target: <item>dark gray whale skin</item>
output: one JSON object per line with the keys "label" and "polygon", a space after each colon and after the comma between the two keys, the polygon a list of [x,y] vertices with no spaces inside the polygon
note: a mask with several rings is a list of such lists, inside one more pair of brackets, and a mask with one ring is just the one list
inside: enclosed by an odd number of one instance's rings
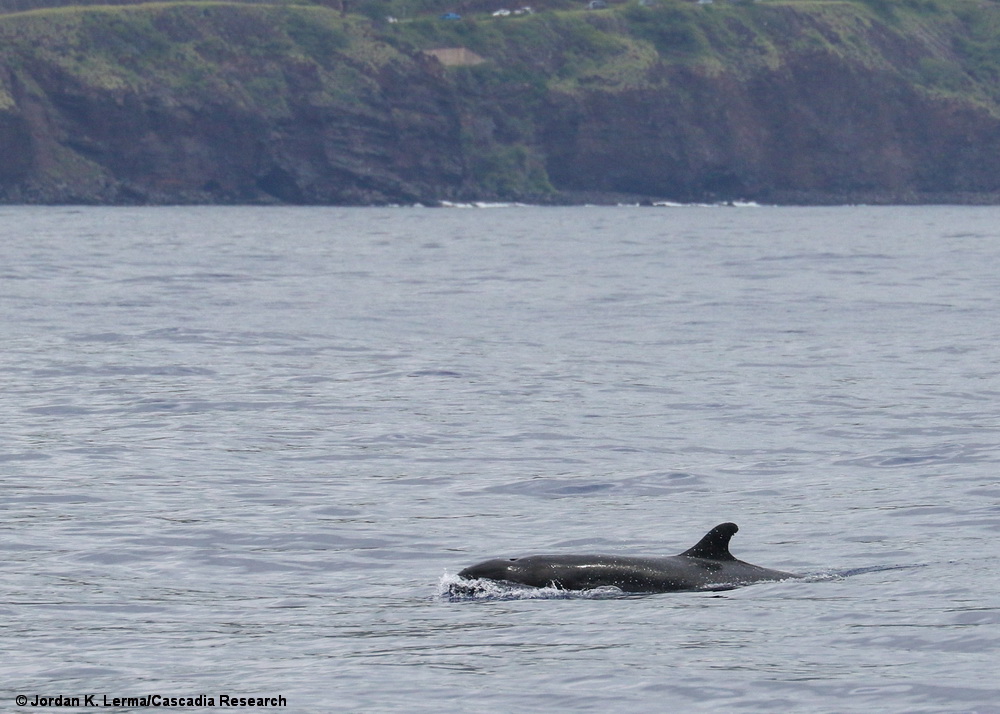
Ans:
{"label": "dark gray whale skin", "polygon": [[723,523],[712,529],[693,547],[676,556],[654,557],[636,557],[612,555],[539,555],[517,558],[487,560],[462,570],[458,576],[465,580],[485,579],[537,587],[553,587],[565,590],[586,590],[600,587],[613,586],[630,593],[653,593],[708,590],[726,590],[762,581],[774,581],[803,577],[792,573],[765,568],[738,560],[729,551],[729,541],[739,528],[735,523]]}

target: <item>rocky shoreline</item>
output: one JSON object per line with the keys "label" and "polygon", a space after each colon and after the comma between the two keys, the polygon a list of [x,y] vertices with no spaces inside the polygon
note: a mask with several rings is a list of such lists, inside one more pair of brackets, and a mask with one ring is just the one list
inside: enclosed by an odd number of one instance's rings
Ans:
{"label": "rocky shoreline", "polygon": [[[499,201],[546,205],[758,202],[783,205],[920,204],[1000,204],[1000,99],[994,74],[957,52],[966,21],[942,12],[882,19],[861,4],[732,6],[710,11],[680,4],[649,12],[618,8],[601,13],[542,13],[505,24],[435,25],[430,22],[384,27],[322,7],[178,3],[14,14],[0,17],[0,204],[168,205],[173,204],[427,205]],[[484,61],[472,66],[446,66],[425,51],[427,45],[462,41]]]}

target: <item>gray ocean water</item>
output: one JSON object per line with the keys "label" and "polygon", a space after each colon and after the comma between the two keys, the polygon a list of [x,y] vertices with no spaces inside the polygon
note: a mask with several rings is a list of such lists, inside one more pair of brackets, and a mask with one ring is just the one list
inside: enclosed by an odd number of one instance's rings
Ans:
{"label": "gray ocean water", "polygon": [[[34,697],[213,697],[286,697],[285,711],[591,711],[1000,712],[1000,477],[1000,208],[611,208],[381,209],[205,208],[0,208],[0,710],[38,712]],[[724,592],[611,597],[448,599],[445,588],[460,568],[488,557],[549,552],[675,554],[727,519],[741,525],[731,547],[738,558],[810,577]]]}

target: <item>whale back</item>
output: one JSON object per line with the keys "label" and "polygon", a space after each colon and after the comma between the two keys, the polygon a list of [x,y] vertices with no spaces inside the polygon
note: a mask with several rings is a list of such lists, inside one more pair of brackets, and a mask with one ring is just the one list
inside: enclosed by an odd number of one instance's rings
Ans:
{"label": "whale back", "polygon": [[[626,592],[666,592],[700,590],[724,590],[756,582],[781,580],[802,577],[794,574],[765,568],[736,559],[729,551],[730,540],[738,530],[736,524],[727,522],[717,525],[692,547],[676,556],[638,557],[617,555],[577,554],[538,555],[516,558],[502,558],[485,561],[459,571],[458,578],[466,580],[483,579],[539,587],[553,587],[566,590],[584,590],[607,586],[616,587]],[[471,587],[459,584],[454,592],[464,593]]]}

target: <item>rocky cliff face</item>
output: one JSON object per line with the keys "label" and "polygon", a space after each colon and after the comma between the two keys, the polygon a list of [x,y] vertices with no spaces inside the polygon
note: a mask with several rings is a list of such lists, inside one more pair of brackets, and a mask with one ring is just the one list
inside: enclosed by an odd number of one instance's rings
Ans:
{"label": "rocky cliff face", "polygon": [[[1000,116],[993,65],[960,50],[962,37],[977,36],[975,48],[992,47],[981,16],[962,19],[941,9],[884,17],[859,4],[716,7],[665,4],[656,8],[544,14],[503,23],[486,19],[448,25],[427,19],[383,27],[316,6],[163,5],[24,13],[0,17],[0,200],[8,202],[164,203],[186,202],[359,204],[463,199],[570,200],[576,195],[621,194],[688,200],[754,199],[777,202],[995,200],[1000,196]],[[472,67],[445,67],[421,50],[438,46],[466,46],[489,61]]]}
{"label": "rocky cliff face", "polygon": [[[41,52],[25,54],[2,78],[12,101],[0,115],[0,137],[4,155],[0,191],[7,201],[111,203],[228,202],[353,203],[416,200],[436,195],[443,188],[461,185],[464,170],[457,153],[441,151],[459,133],[456,110],[440,68],[417,58],[387,58],[385,62],[361,63],[335,51],[343,36],[320,37],[324,63],[296,51],[300,47],[278,28],[291,16],[268,9],[219,7],[207,18],[198,16],[203,11],[190,6],[173,8],[153,17],[154,26],[119,30],[133,41],[159,30],[158,40],[181,55],[159,58],[98,57],[93,66]],[[70,50],[102,46],[76,26]],[[138,15],[158,12],[131,8],[125,20],[134,23]],[[214,41],[229,31],[246,35]],[[260,41],[271,41],[275,46],[260,52]],[[115,19],[119,10],[97,21]]]}
{"label": "rocky cliff face", "polygon": [[785,71],[763,72],[744,82],[728,76],[706,76],[680,70],[672,83],[686,88],[682,107],[669,92],[640,89],[554,98],[546,126],[546,151],[553,183],[562,188],[669,196],[688,201],[745,197],[766,201],[800,203],[854,202],[993,201],[1000,190],[1000,121],[989,109],[950,98],[933,98],[885,72],[864,71],[826,56],[798,56]]}

